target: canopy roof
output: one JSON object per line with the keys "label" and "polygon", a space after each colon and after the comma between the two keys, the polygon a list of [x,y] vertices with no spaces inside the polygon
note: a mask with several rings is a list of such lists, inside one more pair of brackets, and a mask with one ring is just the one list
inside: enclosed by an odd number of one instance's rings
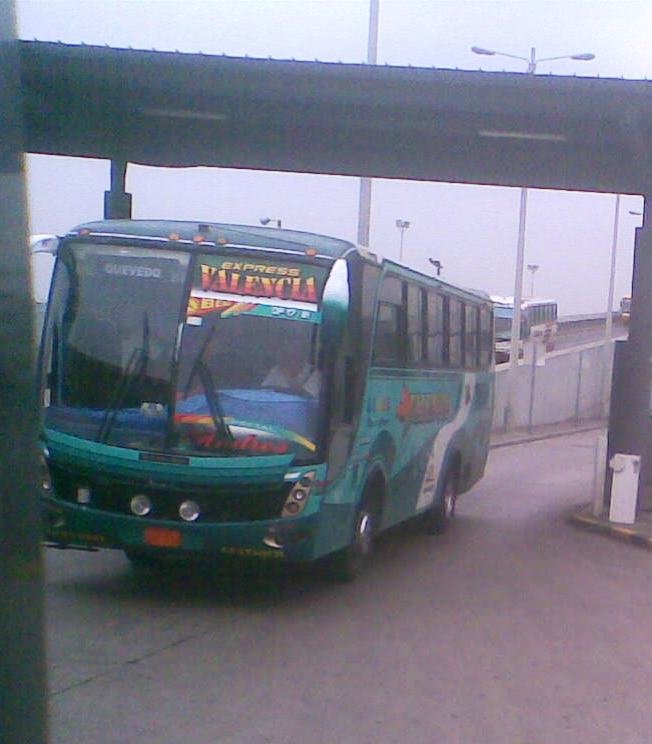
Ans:
{"label": "canopy roof", "polygon": [[506,185],[634,193],[645,192],[649,177],[648,154],[652,145],[652,83],[640,81],[238,58],[20,41],[25,123],[25,149],[30,152],[118,159],[157,166],[187,166],[198,165]]}

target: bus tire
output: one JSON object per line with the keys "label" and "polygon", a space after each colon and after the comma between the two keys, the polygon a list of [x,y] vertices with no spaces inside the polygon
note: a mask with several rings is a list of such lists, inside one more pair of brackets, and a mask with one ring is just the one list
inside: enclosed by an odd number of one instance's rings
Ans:
{"label": "bus tire", "polygon": [[359,507],[356,513],[352,538],[348,546],[334,554],[330,560],[329,575],[332,579],[341,583],[351,582],[361,573],[372,552],[374,533],[376,529],[377,511],[373,506],[371,499],[365,498]]}
{"label": "bus tire", "polygon": [[447,529],[455,515],[457,496],[457,473],[454,468],[450,467],[447,469],[435,500],[431,507],[427,510],[424,516],[426,529],[429,534],[439,534],[443,532]]}
{"label": "bus tire", "polygon": [[151,571],[159,569],[164,565],[163,559],[146,552],[137,549],[127,548],[123,550],[125,555],[129,561],[133,569],[139,571]]}

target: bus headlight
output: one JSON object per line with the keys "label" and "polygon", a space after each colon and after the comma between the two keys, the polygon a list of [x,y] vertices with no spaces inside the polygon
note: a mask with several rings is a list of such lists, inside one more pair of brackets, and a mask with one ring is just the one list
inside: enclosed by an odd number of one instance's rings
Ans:
{"label": "bus headlight", "polygon": [[179,506],[179,515],[182,520],[189,522],[194,522],[199,518],[201,511],[199,504],[197,502],[190,500],[186,500]]}
{"label": "bus headlight", "polygon": [[151,498],[144,494],[137,494],[130,500],[130,508],[133,514],[137,516],[145,516],[150,513],[152,506]]}
{"label": "bus headlight", "polygon": [[316,474],[314,470],[302,475],[292,488],[284,504],[281,515],[283,517],[293,517],[301,513],[307,504]]}

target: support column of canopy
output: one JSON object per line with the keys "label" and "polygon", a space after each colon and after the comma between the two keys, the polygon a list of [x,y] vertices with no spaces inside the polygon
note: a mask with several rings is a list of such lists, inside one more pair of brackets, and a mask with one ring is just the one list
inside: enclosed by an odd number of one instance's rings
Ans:
{"label": "support column of canopy", "polygon": [[652,185],[645,195],[645,208],[643,226],[636,231],[633,266],[631,310],[628,341],[616,341],[615,348],[609,422],[607,469],[605,500],[608,507],[611,488],[611,472],[608,462],[615,453],[641,455],[638,495],[638,510],[652,510],[652,231],[650,222],[646,219],[652,193]]}
{"label": "support column of canopy", "polygon": [[3,384],[0,399],[0,608],[0,739],[4,744],[43,744],[46,740],[46,698],[43,614],[43,575],[41,549],[41,523],[37,481],[38,454],[37,449],[39,416],[35,381],[34,316],[29,269],[25,182],[23,168],[19,49],[15,34],[14,4],[9,0],[0,0],[0,244],[2,248],[2,270],[0,274],[0,375]]}
{"label": "support column of canopy", "polygon": [[104,192],[104,219],[131,219],[132,213],[132,195],[126,192],[126,181],[127,161],[112,158],[110,168],[110,190]]}

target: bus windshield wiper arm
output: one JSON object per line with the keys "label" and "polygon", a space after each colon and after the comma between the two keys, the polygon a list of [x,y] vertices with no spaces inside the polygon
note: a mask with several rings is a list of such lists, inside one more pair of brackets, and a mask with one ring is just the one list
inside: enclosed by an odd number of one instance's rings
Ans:
{"label": "bus windshield wiper arm", "polygon": [[197,363],[197,372],[204,388],[207,402],[216,430],[219,436],[229,441],[233,441],[234,437],[225,419],[224,413],[221,405],[219,393],[213,382],[211,371],[203,361],[199,360]]}
{"label": "bus windshield wiper arm", "polygon": [[119,408],[134,380],[140,376],[146,367],[149,355],[149,320],[146,312],[143,319],[143,345],[134,349],[122,374],[111,399],[108,405],[97,435],[96,441],[103,442],[107,440],[116,420]]}
{"label": "bus windshield wiper arm", "polygon": [[147,360],[147,353],[142,347],[134,349],[117,386],[103,418],[96,440],[100,442],[106,441],[114,425],[120,405],[133,381],[138,378],[146,366]]}

